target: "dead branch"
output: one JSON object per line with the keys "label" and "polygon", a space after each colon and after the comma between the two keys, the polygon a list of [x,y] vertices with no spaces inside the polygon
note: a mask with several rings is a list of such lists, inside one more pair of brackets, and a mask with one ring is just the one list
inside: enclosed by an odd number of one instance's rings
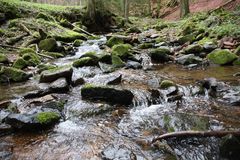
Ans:
{"label": "dead branch", "polygon": [[221,5],[214,9],[209,12],[211,13],[219,9],[224,7],[230,3],[236,0],[230,0],[228,1],[222,5]]}
{"label": "dead branch", "polygon": [[152,142],[153,143],[157,141],[162,141],[160,140],[166,139],[164,140],[171,138],[181,138],[198,137],[223,137],[229,134],[231,134],[235,136],[240,136],[240,131],[179,131],[181,132],[176,132],[168,133],[164,134],[153,139]]}
{"label": "dead branch", "polygon": [[21,29],[28,33],[30,35],[32,35],[31,31],[23,24],[20,24]]}

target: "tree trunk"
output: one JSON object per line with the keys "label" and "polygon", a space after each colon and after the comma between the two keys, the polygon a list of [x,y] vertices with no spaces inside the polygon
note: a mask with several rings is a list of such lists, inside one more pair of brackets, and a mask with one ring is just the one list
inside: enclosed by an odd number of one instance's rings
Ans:
{"label": "tree trunk", "polygon": [[95,6],[96,8],[95,0],[88,0],[87,10],[87,14],[91,21],[95,21],[96,14],[96,10]]}
{"label": "tree trunk", "polygon": [[129,1],[128,0],[124,0],[124,17],[126,22],[128,22],[129,14]]}
{"label": "tree trunk", "polygon": [[158,17],[158,5],[157,0],[150,0],[151,8],[152,17],[154,18]]}
{"label": "tree trunk", "polygon": [[181,18],[185,17],[189,12],[190,14],[189,4],[189,0],[180,0],[180,16]]}

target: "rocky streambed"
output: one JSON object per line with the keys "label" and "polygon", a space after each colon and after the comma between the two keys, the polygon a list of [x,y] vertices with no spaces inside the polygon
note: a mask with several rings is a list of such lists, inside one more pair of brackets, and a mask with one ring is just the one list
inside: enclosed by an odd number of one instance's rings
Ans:
{"label": "rocky streambed", "polygon": [[[129,54],[129,45],[118,45],[112,48],[112,56],[102,52],[107,38],[103,36],[98,40],[89,40],[82,43],[74,54],[48,62],[58,67],[43,72],[26,82],[0,86],[1,93],[0,116],[0,158],[5,159],[138,159],[217,159],[225,156],[224,147],[228,149],[232,145],[239,142],[230,138],[226,140],[212,137],[208,138],[187,138],[181,139],[175,138],[151,144],[152,139],[162,134],[176,131],[195,130],[199,131],[238,130],[240,126],[239,120],[240,90],[240,83],[238,75],[240,67],[232,65],[228,66],[210,65],[198,56],[192,55],[187,63],[172,63],[171,48],[157,46],[155,51],[131,49],[133,53]],[[198,53],[195,49],[192,53]]]}

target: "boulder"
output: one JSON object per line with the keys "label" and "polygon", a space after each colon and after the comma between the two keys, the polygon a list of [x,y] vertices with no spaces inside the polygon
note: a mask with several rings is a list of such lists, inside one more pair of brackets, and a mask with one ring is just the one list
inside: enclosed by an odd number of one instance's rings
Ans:
{"label": "boulder", "polygon": [[15,82],[20,82],[25,81],[29,79],[31,75],[21,70],[11,67],[2,67],[0,70],[0,83],[5,83],[10,81]]}
{"label": "boulder", "polygon": [[226,49],[222,50],[218,49],[220,50],[215,50],[209,54],[207,56],[208,59],[215,64],[223,65],[227,64],[231,64],[232,62],[238,58],[239,57],[235,54]]}
{"label": "boulder", "polygon": [[234,160],[235,160],[239,159],[240,155],[239,149],[240,151],[240,137],[236,137],[232,135],[228,135],[224,137],[223,137],[220,144],[220,156],[223,158]]}
{"label": "boulder", "polygon": [[130,52],[130,48],[131,50],[132,46],[128,44],[120,44],[118,45],[114,45],[112,48],[112,55],[114,55],[120,57],[122,59],[127,59],[133,57],[133,56]]}
{"label": "boulder", "polygon": [[67,66],[63,66],[61,67],[60,67],[48,70],[42,72],[40,76],[40,83],[49,83],[54,81],[58,79],[63,77],[66,78],[67,82],[70,82],[72,77],[73,71],[72,67]]}
{"label": "boulder", "polygon": [[93,66],[97,65],[97,61],[94,59],[90,57],[84,57],[79,59],[74,61],[73,63],[73,67],[80,67],[89,66]]}
{"label": "boulder", "polygon": [[57,47],[57,41],[53,38],[50,38],[42,40],[39,42],[39,49],[46,51],[52,52],[50,51],[56,51]]}
{"label": "boulder", "polygon": [[128,60],[126,64],[126,68],[129,69],[141,69],[142,67],[142,66],[139,62],[133,61]]}
{"label": "boulder", "polygon": [[177,58],[176,57],[176,62],[183,65],[196,64],[198,64],[202,62],[203,61],[202,58],[198,57],[193,54],[187,54],[189,55],[184,55]]}
{"label": "boulder", "polygon": [[97,101],[103,101],[115,104],[123,104],[127,105],[131,104],[134,96],[131,91],[127,90],[120,90],[112,88],[111,88],[104,86],[96,86],[88,84],[89,85],[85,85],[81,90],[81,94],[83,99],[85,99]]}
{"label": "boulder", "polygon": [[194,41],[195,40],[195,36],[191,34],[187,34],[189,35],[182,36],[177,39],[176,42],[180,44],[181,45],[186,44],[184,43],[190,42],[190,43]]}
{"label": "boulder", "polygon": [[198,55],[202,50],[203,52],[203,47],[201,45],[197,44],[194,44],[190,45],[185,48],[184,49],[184,54],[191,54]]}
{"label": "boulder", "polygon": [[113,76],[109,78],[106,84],[109,85],[117,85],[121,83],[122,79],[122,75],[116,75],[118,76]]}
{"label": "boulder", "polygon": [[203,47],[204,51],[209,52],[210,52],[216,49],[217,47],[217,45],[215,43],[211,42],[205,42],[203,45]]}
{"label": "boulder", "polygon": [[234,61],[233,64],[236,65],[240,65],[240,57]]}
{"label": "boulder", "polygon": [[66,78],[60,78],[50,84],[49,89],[50,91],[56,93],[54,92],[59,93],[64,93],[68,91],[69,91],[69,86],[67,81]]}
{"label": "boulder", "polygon": [[27,61],[26,61],[21,57],[19,58],[13,63],[12,67],[19,69],[23,69],[28,66]]}
{"label": "boulder", "polygon": [[124,43],[123,39],[121,37],[115,36],[113,36],[109,39],[108,40],[106,43],[107,46],[112,47],[115,45],[122,44]]}
{"label": "boulder", "polygon": [[150,52],[150,56],[153,61],[162,63],[170,61],[171,59],[169,55],[171,53],[169,49],[165,48],[157,48],[159,49],[155,49]]}

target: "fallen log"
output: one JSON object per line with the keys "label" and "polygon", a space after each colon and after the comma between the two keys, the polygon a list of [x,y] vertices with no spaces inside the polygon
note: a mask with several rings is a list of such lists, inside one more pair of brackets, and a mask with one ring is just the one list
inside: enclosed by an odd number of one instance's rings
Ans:
{"label": "fallen log", "polygon": [[153,139],[151,143],[155,143],[157,141],[165,140],[171,138],[181,138],[198,137],[218,137],[220,138],[225,136],[229,134],[231,134],[235,136],[240,136],[240,131],[178,131],[180,132],[176,132],[168,133],[164,134]]}

